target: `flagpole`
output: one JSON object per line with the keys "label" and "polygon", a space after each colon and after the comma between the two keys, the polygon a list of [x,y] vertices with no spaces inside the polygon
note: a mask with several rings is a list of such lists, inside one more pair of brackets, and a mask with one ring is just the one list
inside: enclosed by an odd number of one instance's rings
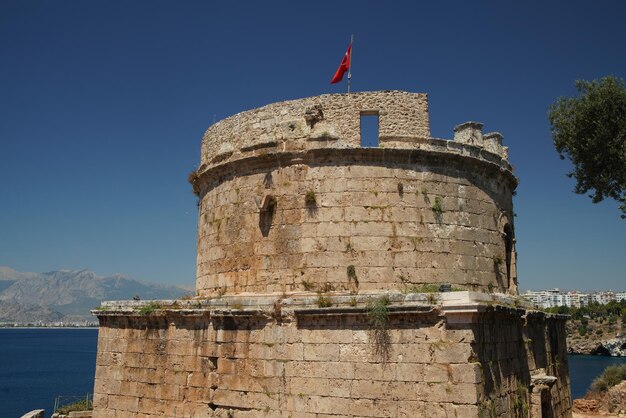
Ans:
{"label": "flagpole", "polygon": [[354,38],[353,34],[351,34],[350,51],[348,66],[348,74],[347,79],[348,77],[347,87],[347,91],[348,95],[350,95],[350,91],[351,73],[351,64],[352,50],[353,38]]}

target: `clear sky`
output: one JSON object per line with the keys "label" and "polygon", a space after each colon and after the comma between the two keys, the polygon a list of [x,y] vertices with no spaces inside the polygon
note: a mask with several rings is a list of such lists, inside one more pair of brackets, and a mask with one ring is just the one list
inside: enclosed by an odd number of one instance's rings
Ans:
{"label": "clear sky", "polygon": [[104,275],[122,273],[135,278],[190,285],[195,279],[196,203],[185,176],[198,165],[202,134],[213,121],[272,102],[327,93],[345,92],[345,83],[329,85],[354,32],[352,91],[393,89],[429,93],[432,136],[451,139],[453,126],[468,120],[483,121],[486,131],[502,132],[520,183],[515,203],[520,288],[605,289],[626,290],[626,221],[622,221],[615,201],[593,205],[588,197],[573,194],[574,180],[565,177],[570,163],[559,160],[551,141],[546,109],[558,96],[575,94],[574,80],[614,75],[626,78],[624,17],[626,1],[429,2],[331,1],[306,2],[118,1],[0,1],[0,263],[24,272],[87,268]]}

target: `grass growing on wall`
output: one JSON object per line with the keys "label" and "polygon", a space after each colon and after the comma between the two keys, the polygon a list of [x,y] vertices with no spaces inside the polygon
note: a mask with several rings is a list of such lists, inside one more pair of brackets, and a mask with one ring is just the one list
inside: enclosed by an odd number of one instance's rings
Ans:
{"label": "grass growing on wall", "polygon": [[78,411],[88,411],[93,409],[92,400],[84,399],[67,405],[65,405],[58,408],[53,412],[63,415],[67,415],[71,412]]}
{"label": "grass growing on wall", "polygon": [[330,307],[332,306],[332,302],[330,298],[326,296],[321,293],[318,293],[318,297],[317,301],[318,307],[323,308]]}
{"label": "grass growing on wall", "polygon": [[389,358],[389,349],[390,339],[388,331],[389,317],[389,312],[388,305],[390,304],[390,300],[388,296],[384,295],[367,303],[367,314],[371,332],[371,336],[374,344],[374,352],[381,357],[384,363]]}
{"label": "grass growing on wall", "polygon": [[317,202],[315,192],[311,190],[310,190],[306,192],[305,199],[305,204],[308,206],[315,206]]}
{"label": "grass growing on wall", "polygon": [[148,315],[152,314],[159,309],[163,308],[162,307],[159,303],[155,302],[151,302],[138,308],[137,312],[141,315]]}

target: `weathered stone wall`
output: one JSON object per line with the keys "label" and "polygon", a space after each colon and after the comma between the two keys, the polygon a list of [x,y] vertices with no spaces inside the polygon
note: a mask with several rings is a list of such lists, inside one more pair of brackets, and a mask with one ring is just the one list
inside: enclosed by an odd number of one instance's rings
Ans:
{"label": "weathered stone wall", "polygon": [[[480,314],[473,320],[476,354],[481,367],[483,377],[479,407],[482,415],[487,417],[498,416],[510,416],[511,411],[519,416],[544,417],[558,417],[569,416],[571,407],[569,374],[565,336],[565,318],[545,315],[539,312],[528,312],[522,309],[498,308]],[[545,381],[550,381],[550,385],[545,385]]]}
{"label": "weathered stone wall", "polygon": [[[512,195],[516,182],[497,133],[482,136],[482,124],[472,122],[455,128],[455,141],[428,139],[428,115],[425,95],[399,92],[377,92],[352,95],[332,95],[275,104],[233,116],[210,127],[203,140],[203,162],[195,185],[200,195],[196,292],[202,297],[243,292],[267,292],[318,289],[327,283],[340,290],[400,289],[427,283],[451,283],[461,288],[487,290],[492,288],[516,293],[515,252],[505,245],[506,230],[513,243]],[[359,112],[373,109],[380,113],[381,148],[359,148]],[[297,124],[296,136],[281,145],[275,140],[286,124]],[[270,138],[276,146],[252,146],[253,141]],[[334,133],[320,139],[315,134],[315,128]],[[324,118],[312,124],[310,114],[322,114]],[[303,146],[286,146],[290,140]],[[219,148],[224,145],[228,150],[225,155]],[[347,273],[353,266],[356,276]]]}
{"label": "weathered stone wall", "polygon": [[[201,167],[189,177],[199,198],[197,297],[192,300],[107,302],[95,312],[100,321],[94,401],[94,417],[478,417],[570,417],[569,380],[565,343],[564,318],[518,308],[516,280],[512,196],[516,183],[500,133],[483,134],[481,123],[468,122],[455,127],[453,141],[430,138],[426,95],[393,91],[323,96],[279,103],[235,115],[211,126],[203,137]],[[360,148],[359,125],[361,114],[379,115],[379,148]],[[480,292],[428,293],[443,283]],[[382,311],[372,307],[383,302]]]}
{"label": "weathered stone wall", "polygon": [[[249,167],[248,173],[216,181],[203,198],[199,213],[197,292],[203,296],[237,292],[265,292],[303,290],[310,286],[321,288],[327,281],[339,289],[399,289],[418,284],[448,282],[464,288],[509,290],[510,285],[506,273],[503,229],[512,217],[511,178],[497,170],[466,161],[414,153],[397,162],[393,156],[387,160],[376,161],[385,150],[373,149],[328,153],[305,164],[254,169]],[[266,220],[261,204],[269,195],[275,199],[275,206]],[[357,279],[347,276],[347,266],[354,266]],[[307,194],[316,200],[307,204]]]}
{"label": "weathered stone wall", "polygon": [[193,311],[170,308],[148,315],[106,312],[100,314],[100,334],[94,395],[95,417],[205,417],[210,416],[259,417],[282,416],[305,417],[472,417],[483,416],[510,417],[532,407],[533,377],[546,371],[557,375],[543,416],[563,417],[569,414],[569,384],[562,328],[564,319],[537,314],[527,315],[525,310],[481,305],[465,306],[463,312],[452,307],[404,303],[390,305],[388,321],[383,338],[376,338],[363,305],[321,309],[316,307],[293,309],[286,298],[284,304],[268,311],[236,307],[227,311],[206,308]]}
{"label": "weathered stone wall", "polygon": [[400,143],[405,147],[413,147],[430,136],[427,94],[396,91],[382,91],[347,94],[331,94],[271,104],[231,116],[212,125],[205,133],[202,143],[202,165],[206,167],[218,163],[237,160],[263,152],[277,152],[303,150],[319,147],[360,147],[360,114],[377,114],[379,118],[379,135],[381,143],[387,143],[390,147]]}

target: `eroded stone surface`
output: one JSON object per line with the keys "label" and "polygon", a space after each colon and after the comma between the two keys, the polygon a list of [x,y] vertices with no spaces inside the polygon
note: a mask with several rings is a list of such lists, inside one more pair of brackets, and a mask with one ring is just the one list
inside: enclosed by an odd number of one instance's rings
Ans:
{"label": "eroded stone surface", "polygon": [[[567,416],[569,409],[569,387],[562,318],[538,313],[530,315],[523,309],[489,306],[482,303],[466,302],[464,312],[454,308],[454,302],[442,301],[440,305],[420,304],[430,309],[412,310],[413,302],[392,303],[383,342],[375,337],[363,305],[327,308],[286,303],[278,316],[270,305],[252,310],[231,300],[237,307],[229,311],[198,308],[193,312],[169,307],[147,316],[130,311],[115,313],[114,306],[102,313],[94,399],[96,416],[139,416],[147,411],[156,416],[255,416],[358,416],[381,417],[421,416],[477,416],[481,413],[494,414],[489,416],[511,416],[516,404],[530,410],[532,399],[533,376],[548,371],[554,376],[539,402],[539,408],[549,399],[548,406],[555,417]],[[448,315],[471,316],[471,321],[449,321]]]}
{"label": "eroded stone surface", "polygon": [[[191,300],[106,302],[95,312],[100,321],[94,401],[94,417],[455,417],[570,416],[569,382],[563,317],[534,312],[517,299],[512,194],[517,184],[500,133],[482,134],[482,123],[468,122],[454,128],[454,141],[430,138],[427,95],[389,91],[345,95],[327,95],[273,104],[232,116],[209,127],[202,141],[202,165],[191,177],[199,198],[197,297]],[[360,148],[359,127],[361,115],[379,115],[379,148]],[[385,314],[374,323],[372,305],[383,302]]]}
{"label": "eroded stone surface", "polygon": [[[197,291],[202,297],[243,292],[264,292],[305,290],[312,286],[319,289],[327,282],[345,290],[399,289],[426,283],[452,283],[461,288],[487,291],[491,288],[516,293],[516,282],[512,196],[517,183],[502,151],[500,134],[481,135],[482,124],[470,122],[455,127],[455,142],[429,138],[427,95],[401,92],[373,92],[350,95],[330,95],[273,104],[227,118],[208,129],[203,140],[202,162],[196,186],[201,191],[197,268]],[[379,114],[380,148],[360,148],[359,143],[359,116],[373,111]],[[291,126],[293,135],[283,135],[284,124]],[[264,206],[269,197],[274,204],[270,211]],[[349,265],[356,271],[354,278],[347,275]],[[309,139],[330,139],[311,145]],[[226,158],[220,155],[221,148],[228,149]],[[505,236],[512,242],[507,251]]]}

